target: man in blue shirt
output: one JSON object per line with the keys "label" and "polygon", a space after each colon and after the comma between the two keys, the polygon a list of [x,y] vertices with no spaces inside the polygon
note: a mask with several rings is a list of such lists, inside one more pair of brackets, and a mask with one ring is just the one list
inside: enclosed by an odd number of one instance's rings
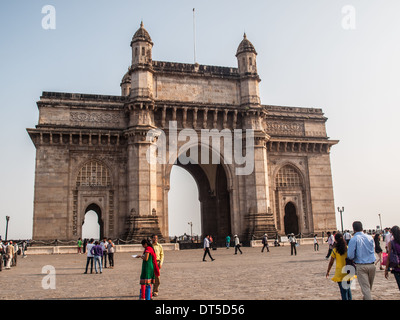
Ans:
{"label": "man in blue shirt", "polygon": [[372,237],[368,235],[363,233],[363,227],[361,221],[354,221],[353,224],[353,229],[355,233],[349,242],[347,256],[349,259],[353,260],[356,266],[356,273],[359,285],[360,285],[364,300],[372,300],[371,292],[373,283],[375,278],[376,268],[374,263],[376,258],[375,259],[374,249],[375,245]]}

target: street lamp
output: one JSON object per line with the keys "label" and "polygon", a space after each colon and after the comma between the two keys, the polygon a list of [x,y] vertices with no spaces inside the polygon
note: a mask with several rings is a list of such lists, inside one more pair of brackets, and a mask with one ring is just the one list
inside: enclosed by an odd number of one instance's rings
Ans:
{"label": "street lamp", "polygon": [[378,214],[380,221],[380,229],[382,233],[382,227],[381,214]]}
{"label": "street lamp", "polygon": [[192,222],[188,222],[189,226],[190,224],[191,230],[191,240],[193,237],[192,231],[193,223]]}
{"label": "street lamp", "polygon": [[340,213],[341,221],[341,225],[342,235],[343,233],[343,221],[342,214],[344,211],[344,207],[341,208],[339,207],[337,208],[339,213]]}
{"label": "street lamp", "polygon": [[7,241],[8,233],[8,225],[10,218],[10,216],[6,216],[6,230],[5,237],[5,241]]}

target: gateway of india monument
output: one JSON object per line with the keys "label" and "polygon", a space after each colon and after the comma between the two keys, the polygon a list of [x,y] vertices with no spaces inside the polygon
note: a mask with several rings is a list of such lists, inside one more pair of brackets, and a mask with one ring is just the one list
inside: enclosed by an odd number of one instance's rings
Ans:
{"label": "gateway of india monument", "polygon": [[[336,229],[336,223],[330,157],[331,147],[339,142],[327,137],[324,115],[322,109],[263,105],[259,93],[260,78],[257,71],[257,52],[245,34],[236,52],[238,67],[226,67],[158,61],[152,60],[153,41],[142,24],[131,40],[132,56],[131,64],[121,81],[121,96],[50,92],[43,92],[37,104],[39,112],[38,124],[27,131],[36,148],[33,235],[33,240],[74,240],[82,236],[82,227],[86,212],[93,211],[97,212],[101,237],[119,238],[128,241],[140,240],[154,233],[168,242],[168,196],[172,165],[183,167],[192,175],[197,183],[201,208],[202,235],[211,234],[218,241],[236,233],[243,241],[261,237],[265,232],[271,237],[290,233],[308,235]],[[212,131],[221,133],[222,147],[239,144],[241,157],[251,149],[250,163],[229,159],[217,148],[213,148],[199,135]],[[175,148],[164,150],[167,161],[148,161],[149,150],[156,150],[161,137],[168,146],[175,144]],[[198,150],[198,163],[183,161],[189,150],[191,156]],[[178,134],[183,130],[188,133],[189,143]],[[244,173],[237,170],[246,166],[252,169]],[[239,140],[235,133],[244,133]],[[161,134],[148,134],[157,131]]]}

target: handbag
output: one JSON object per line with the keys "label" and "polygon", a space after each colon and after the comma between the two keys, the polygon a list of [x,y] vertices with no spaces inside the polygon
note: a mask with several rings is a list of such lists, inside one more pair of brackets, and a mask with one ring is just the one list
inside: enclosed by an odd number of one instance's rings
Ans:
{"label": "handbag", "polygon": [[389,258],[389,267],[393,269],[394,268],[400,268],[400,259],[399,255],[396,250],[395,247],[395,243],[393,242],[390,243],[392,244],[391,247],[392,249]]}
{"label": "handbag", "polygon": [[386,266],[388,254],[385,252],[384,253],[383,251],[382,256],[381,266]]}

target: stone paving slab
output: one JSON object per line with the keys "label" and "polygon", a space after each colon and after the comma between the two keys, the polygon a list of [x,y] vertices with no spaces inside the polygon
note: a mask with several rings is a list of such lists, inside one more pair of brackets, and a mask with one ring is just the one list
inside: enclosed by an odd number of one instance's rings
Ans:
{"label": "stone paving slab", "polygon": [[[290,256],[290,247],[270,247],[270,252],[261,253],[261,248],[242,247],[243,254],[234,255],[234,249],[219,248],[211,251],[215,261],[202,262],[203,249],[173,251],[166,251],[159,296],[155,300],[341,300],[338,285],[325,277],[328,261],[324,259],[327,252],[327,245],[320,246],[320,251],[315,252],[312,245],[300,245],[297,256]],[[132,253],[115,253],[115,269],[104,269],[102,274],[83,274],[87,256],[83,254],[45,255],[29,255],[25,258],[18,257],[18,266],[0,272],[1,289],[0,300],[97,300],[101,299],[112,300],[137,300],[140,288],[139,281],[142,260],[131,258]],[[400,300],[400,292],[392,274],[388,281],[378,266],[372,294],[375,300]],[[53,266],[55,271],[55,289],[43,289],[42,282],[50,286],[49,275],[41,268],[45,266]],[[362,300],[362,294],[357,282],[352,292],[354,300]],[[331,271],[332,277],[334,273],[334,266]]]}

